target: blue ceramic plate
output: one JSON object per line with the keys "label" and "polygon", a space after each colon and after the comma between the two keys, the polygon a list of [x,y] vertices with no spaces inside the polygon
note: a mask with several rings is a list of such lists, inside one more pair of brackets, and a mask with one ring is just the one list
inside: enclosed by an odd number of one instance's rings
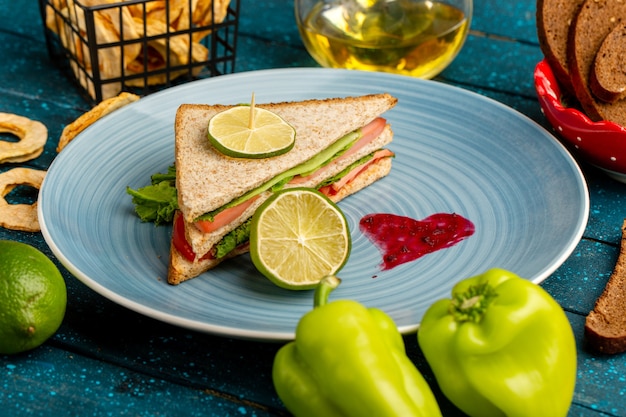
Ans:
{"label": "blue ceramic plate", "polygon": [[[137,188],[148,184],[151,173],[164,172],[174,159],[174,115],[181,103],[247,103],[254,91],[257,103],[388,92],[399,98],[399,104],[386,115],[396,134],[391,148],[396,154],[391,175],[340,203],[352,229],[353,253],[340,275],[344,282],[331,298],[349,298],[388,312],[403,333],[415,331],[426,309],[437,299],[448,297],[456,281],[498,266],[507,269],[538,283],[551,274],[574,251],[586,225],[589,207],[587,186],[578,166],[557,140],[537,124],[504,105],[475,94],[439,83],[388,74],[327,69],[300,69],[261,71],[228,75],[194,82],[149,96],[106,117],[88,128],[64,149],[51,165],[40,192],[39,212],[43,235],[57,258],[80,280],[100,294],[132,310],[163,321],[199,331],[246,339],[291,340],[299,318],[312,307],[312,291],[296,292],[277,288],[256,271],[247,255],[226,262],[202,276],[173,287],[166,283],[170,229],[139,222],[125,186]],[[386,271],[380,271],[381,254],[357,227],[362,215],[382,212],[399,214],[419,220],[435,213],[458,213],[475,223],[476,234],[456,245]]]}

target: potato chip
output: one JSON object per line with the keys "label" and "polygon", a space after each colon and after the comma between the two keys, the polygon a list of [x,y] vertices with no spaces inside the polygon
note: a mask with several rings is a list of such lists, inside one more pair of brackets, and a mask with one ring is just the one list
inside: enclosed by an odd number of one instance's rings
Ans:
{"label": "potato chip", "polygon": [[45,171],[18,167],[2,173],[0,173],[0,226],[8,229],[32,232],[36,232],[40,231],[40,226],[38,221],[37,206],[37,200],[32,204],[10,204],[6,201],[5,196],[18,185],[24,185],[33,187],[39,189],[47,172]]}
{"label": "potato chip", "polygon": [[[167,2],[160,0],[162,1],[154,1],[150,3],[150,7],[146,7],[146,13],[144,17],[141,10],[136,9],[131,12],[134,17],[144,20],[154,19],[159,20],[165,23],[167,21],[171,27],[178,31],[184,28],[178,26],[178,22],[186,18],[189,22],[189,0],[168,0]],[[190,27],[188,23],[185,29]],[[194,4],[197,0],[193,0]]]}
{"label": "potato chip", "polygon": [[0,113],[0,133],[9,133],[15,135],[19,140],[15,142],[7,141],[0,141],[0,163],[14,163],[27,161],[36,158],[42,153],[48,137],[48,131],[46,127],[43,123],[19,115],[8,113]]}
{"label": "potato chip", "polygon": [[[84,11],[75,5],[74,0],[67,0],[65,8],[60,9],[61,15],[71,22],[71,26],[58,16],[56,20],[47,18],[47,22],[59,36],[62,44],[76,58],[70,61],[70,65],[79,83],[87,90],[91,97],[96,98],[95,86],[93,82],[94,70],[90,57]],[[140,36],[132,30],[132,15],[123,7],[122,17],[123,25],[119,24],[120,12],[112,12],[98,11],[93,14],[96,38],[94,42],[99,45],[120,43],[120,30],[124,30],[125,40]],[[98,68],[100,79],[105,80],[119,78],[122,74],[121,59],[133,60],[139,52],[140,48],[139,44],[129,44],[123,49],[124,55],[120,46],[104,47],[98,48]],[[123,89],[120,82],[103,83],[101,93],[104,98],[115,96]]]}
{"label": "potato chip", "polygon": [[[104,43],[101,39],[97,39],[99,44],[110,42],[113,38],[116,43],[122,40],[126,41],[135,40],[141,38],[140,32],[137,31],[134,22],[134,18],[127,7],[113,7],[99,10],[94,15],[96,18],[96,25],[97,37],[99,37],[98,28],[99,24],[105,27],[105,30],[112,32],[103,37]],[[126,43],[123,48],[124,52],[124,62],[129,62],[135,59],[141,50],[141,43]],[[85,6],[95,6],[107,4],[118,4],[120,0],[82,0],[81,3]],[[121,75],[119,60],[117,61],[117,76]],[[98,19],[103,19],[99,23]],[[109,79],[114,77],[105,77]]]}
{"label": "potato chip", "polygon": [[[147,43],[148,48],[147,52],[149,57],[148,62],[149,66],[146,68],[143,61],[143,52],[139,58],[127,66],[127,74],[142,74],[146,72],[154,72],[155,70],[165,68],[169,58],[169,63],[171,67],[185,65],[189,63],[189,37],[184,35],[172,36],[168,38],[164,36],[158,36],[168,33],[168,28],[164,21],[149,19],[145,22],[146,35],[154,39]],[[152,75],[146,79],[149,85],[166,83],[167,81],[175,78],[189,72],[186,70],[174,71],[169,74],[165,73]],[[200,62],[205,61],[208,57],[208,49],[199,43],[192,43],[191,54],[192,62]],[[145,80],[139,79],[128,80],[126,85],[142,87]],[[136,25],[144,27],[144,21],[136,19]],[[194,70],[193,75],[197,75]]]}
{"label": "potato chip", "polygon": [[[112,98],[124,89],[120,82],[106,80],[142,75],[146,77],[125,79],[124,84],[130,87],[164,84],[176,78],[190,73],[189,69],[172,71],[168,74],[162,71],[167,66],[187,66],[192,63],[206,63],[209,57],[208,48],[201,42],[212,30],[196,30],[200,27],[222,22],[226,17],[230,0],[156,0],[120,6],[120,0],[81,0],[82,5],[99,9],[93,13],[97,45],[110,44],[116,46],[98,47],[99,75],[102,99]],[[74,0],[51,0],[54,8],[48,7],[46,14],[46,26],[59,35],[62,44],[72,55],[70,65],[78,81],[87,91],[92,98],[96,98],[94,79],[96,69],[92,65],[87,44],[88,40],[83,9],[77,7]],[[198,76],[202,70],[202,64],[192,67],[191,76]],[[102,5],[113,5],[109,9]]]}
{"label": "potato chip", "polygon": [[89,126],[104,116],[126,105],[138,100],[140,97],[137,95],[125,92],[123,92],[116,96],[102,101],[89,111],[80,116],[74,121],[66,126],[63,130],[57,147],[57,152],[59,152],[72,140],[81,132]]}
{"label": "potato chip", "polygon": [[[211,1],[199,1],[193,11],[192,18],[193,23],[197,26],[208,26],[212,23],[216,24],[221,22],[225,19],[230,1],[228,0],[215,0],[215,4]],[[199,32],[194,32],[193,37],[194,42],[198,42],[210,33],[210,31],[197,31]]]}

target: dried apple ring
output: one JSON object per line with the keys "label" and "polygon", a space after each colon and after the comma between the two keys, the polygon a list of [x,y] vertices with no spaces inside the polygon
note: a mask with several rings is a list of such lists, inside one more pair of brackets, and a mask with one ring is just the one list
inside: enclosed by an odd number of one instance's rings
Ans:
{"label": "dried apple ring", "polygon": [[88,111],[66,126],[63,130],[56,149],[58,153],[81,132],[101,118],[126,105],[138,100],[140,96],[131,93],[123,92],[118,95],[104,100]]}
{"label": "dried apple ring", "polygon": [[46,171],[18,167],[2,173],[0,173],[0,226],[8,229],[32,232],[36,232],[40,231],[37,212],[37,200],[32,204],[9,204],[4,197],[18,185],[27,185],[39,189],[46,174]]}
{"label": "dried apple ring", "polygon": [[43,123],[19,115],[8,113],[0,113],[0,133],[11,133],[19,138],[17,142],[0,141],[0,163],[14,163],[27,161],[36,158],[42,153],[48,137],[48,131],[46,127]]}

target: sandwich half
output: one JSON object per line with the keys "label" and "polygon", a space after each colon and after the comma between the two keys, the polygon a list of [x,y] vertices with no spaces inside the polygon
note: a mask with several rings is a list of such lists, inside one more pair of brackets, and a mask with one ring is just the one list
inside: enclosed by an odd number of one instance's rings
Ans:
{"label": "sandwich half", "polygon": [[285,154],[263,159],[232,158],[224,155],[212,147],[207,137],[207,128],[210,117],[233,106],[189,104],[180,105],[175,122],[175,152],[176,186],[179,209],[174,217],[168,276],[168,283],[175,285],[204,273],[223,261],[248,251],[249,223],[256,209],[277,189],[292,187],[308,187],[317,189],[336,202],[370,185],[390,172],[393,153],[383,147],[393,140],[391,126],[380,116],[396,104],[397,98],[387,94],[374,94],[365,96],[264,104],[256,105],[278,114],[296,129],[295,146]]}

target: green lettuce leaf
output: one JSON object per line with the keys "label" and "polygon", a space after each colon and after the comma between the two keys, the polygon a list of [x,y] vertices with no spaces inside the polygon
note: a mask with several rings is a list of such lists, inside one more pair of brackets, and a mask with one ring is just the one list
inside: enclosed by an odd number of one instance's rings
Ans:
{"label": "green lettuce leaf", "polygon": [[126,188],[127,193],[132,196],[132,202],[135,206],[135,211],[142,221],[147,222],[154,222],[156,226],[173,222],[174,213],[178,208],[177,194],[175,186],[175,168],[170,166],[167,173],[160,173],[154,174],[151,178],[151,185],[139,188],[135,190],[129,187]]}
{"label": "green lettuce leaf", "polygon": [[216,251],[215,258],[219,259],[226,255],[236,248],[240,245],[247,242],[249,240],[251,223],[251,219],[249,219],[223,237],[216,245]]}

